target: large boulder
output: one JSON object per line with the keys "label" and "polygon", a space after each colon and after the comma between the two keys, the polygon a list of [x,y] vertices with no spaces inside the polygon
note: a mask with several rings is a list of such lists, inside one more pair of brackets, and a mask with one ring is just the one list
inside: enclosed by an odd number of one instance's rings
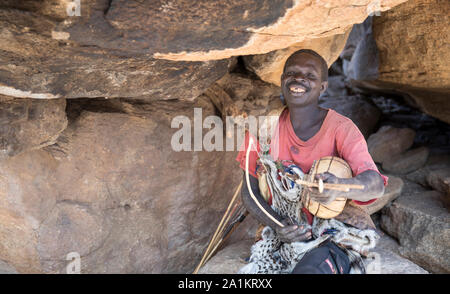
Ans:
{"label": "large boulder", "polygon": [[[389,0],[379,1],[377,7],[373,7],[372,3],[367,1],[358,5],[335,0],[326,2],[300,2],[288,0],[271,0],[256,1],[248,0],[214,1],[204,0],[192,2],[187,0],[165,3],[147,0],[138,3],[125,0],[96,0],[86,5],[80,20],[61,24],[57,31],[66,33],[69,39],[86,44],[107,48],[128,48],[128,51],[150,53],[156,58],[175,60],[207,60],[228,58],[232,56],[268,53],[274,50],[286,48],[305,40],[331,36],[344,33],[354,23],[362,22],[371,12],[387,10],[405,1],[403,0]],[[90,36],[86,38],[85,31],[90,31]]]}
{"label": "large boulder", "polygon": [[389,206],[382,210],[381,223],[381,227],[390,235],[396,238],[400,244],[399,252],[403,256],[418,264],[427,270],[434,273],[450,273],[450,257],[448,247],[450,243],[450,216],[448,212],[441,201],[441,194],[435,191],[429,191],[427,192],[416,193],[401,196]]}
{"label": "large boulder", "polygon": [[426,146],[413,149],[409,150],[402,154],[398,154],[393,156],[390,160],[384,161],[382,166],[383,170],[384,170],[390,173],[397,174],[406,174],[414,171],[418,169],[423,166],[426,162],[428,158],[429,154],[429,150]]}
{"label": "large boulder", "polygon": [[448,196],[450,196],[450,167],[444,167],[446,168],[441,168],[435,169],[430,171],[427,177],[427,181],[430,186],[439,191],[447,195]]}
{"label": "large boulder", "polygon": [[368,150],[372,157],[375,162],[379,163],[383,163],[387,161],[391,160],[391,158],[402,153],[412,146],[416,132],[412,129],[406,128],[397,128],[390,126],[383,126],[375,133],[370,136],[367,141],[368,146]]}
{"label": "large boulder", "polygon": [[[130,97],[151,100],[167,100],[172,99],[193,100],[213,83],[227,72],[232,59],[198,62],[158,60],[147,54],[132,54],[127,51],[127,46],[117,50],[112,50],[98,46],[89,46],[67,40],[56,39],[51,33],[58,23],[54,18],[45,17],[36,12],[25,11],[0,7],[0,89],[0,94],[21,98],[49,99],[62,98]],[[82,34],[87,38],[92,35],[87,31]]]}
{"label": "large boulder", "polygon": [[[355,5],[340,1],[306,3],[291,0],[261,1],[248,0],[216,1],[203,0],[194,2],[189,0],[171,2],[155,1],[98,0],[77,2],[64,0],[20,1],[7,1],[0,3],[0,94],[23,98],[27,98],[136,97],[152,100],[178,99],[193,100],[226,72],[232,56],[262,54],[318,38],[329,38],[347,32],[354,23],[363,21],[372,10],[371,2]],[[376,9],[382,12],[406,0],[383,0]],[[339,53],[339,46],[330,49],[330,54],[334,56]]]}
{"label": "large boulder", "polygon": [[422,186],[427,188],[431,188],[442,192],[446,195],[445,189],[441,189],[445,186],[441,186],[441,179],[445,179],[447,177],[445,172],[450,164],[450,154],[435,153],[431,152],[429,156],[426,164],[421,168],[417,170],[406,175],[406,179],[421,185]]}
{"label": "large boulder", "polygon": [[133,104],[122,100],[72,100],[68,103],[69,125],[53,145],[37,150],[22,153],[0,161],[0,258],[22,273],[60,273],[66,271],[68,253],[77,252],[81,257],[81,273],[182,273],[191,272],[199,260],[228,203],[242,175],[235,160],[236,152],[201,151],[189,152],[173,150],[171,144],[172,136],[177,129],[171,129],[171,121],[177,115],[183,115],[192,122],[195,107],[201,107],[204,118],[215,113],[213,105],[202,97],[195,104],[166,102]]}
{"label": "large boulder", "polygon": [[[450,122],[450,109],[448,101],[450,89],[449,75],[450,69],[450,52],[447,48],[447,29],[450,24],[450,2],[435,0],[419,0],[417,1],[409,1],[398,6],[393,9],[373,18],[373,25],[358,46],[351,60],[353,70],[351,78],[355,81],[356,85],[374,90],[404,94],[412,104],[428,114],[448,123]],[[368,56],[377,57],[372,62],[368,62]]]}

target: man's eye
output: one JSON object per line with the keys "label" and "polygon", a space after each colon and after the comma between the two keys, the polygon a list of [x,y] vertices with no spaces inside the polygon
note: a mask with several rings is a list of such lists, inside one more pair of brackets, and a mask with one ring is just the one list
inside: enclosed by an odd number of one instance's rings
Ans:
{"label": "man's eye", "polygon": [[314,79],[316,78],[314,74],[308,74],[307,76],[309,77],[307,78]]}
{"label": "man's eye", "polygon": [[286,75],[291,76],[295,74],[294,72],[287,72]]}

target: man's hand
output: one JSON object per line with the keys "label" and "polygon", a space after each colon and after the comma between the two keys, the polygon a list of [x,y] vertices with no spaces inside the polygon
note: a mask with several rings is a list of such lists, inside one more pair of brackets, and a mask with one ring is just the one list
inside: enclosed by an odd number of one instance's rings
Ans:
{"label": "man's hand", "polygon": [[277,226],[275,230],[278,237],[282,242],[287,243],[298,242],[305,241],[310,239],[312,235],[309,226],[302,226],[294,225],[291,223],[286,219],[281,222],[286,226],[282,228]]}
{"label": "man's hand", "polygon": [[[318,188],[312,187],[308,187],[310,198],[315,201],[325,205],[329,204],[334,201],[338,197],[345,197],[345,192],[337,191],[336,190],[324,189],[322,193],[319,192]],[[322,179],[323,183],[337,184],[341,183],[339,178],[328,172],[323,173],[315,175],[315,180],[319,180]]]}

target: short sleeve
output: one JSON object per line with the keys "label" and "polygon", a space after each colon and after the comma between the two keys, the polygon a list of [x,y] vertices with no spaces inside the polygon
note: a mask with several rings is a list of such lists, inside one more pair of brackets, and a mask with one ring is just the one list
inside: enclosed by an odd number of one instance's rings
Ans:
{"label": "short sleeve", "polygon": [[[388,183],[388,178],[380,173],[370,154],[369,155],[367,144],[362,134],[357,127],[352,121],[348,121],[338,128],[336,136],[336,145],[339,156],[348,162],[352,170],[353,176],[356,176],[368,170],[374,170],[382,177],[385,187]],[[377,199],[372,199],[366,202],[356,201],[353,202],[361,205],[373,203]]]}
{"label": "short sleeve", "polygon": [[260,150],[258,140],[256,140],[254,136],[249,134],[249,132],[246,132],[244,142],[239,150],[240,150],[236,159],[240,164],[240,168],[244,170],[245,172],[246,158],[246,154],[247,150],[249,147],[249,138],[252,137],[254,144],[249,148],[252,148],[249,154],[249,174],[256,178],[257,178],[256,171],[257,161],[258,157],[258,153]]}

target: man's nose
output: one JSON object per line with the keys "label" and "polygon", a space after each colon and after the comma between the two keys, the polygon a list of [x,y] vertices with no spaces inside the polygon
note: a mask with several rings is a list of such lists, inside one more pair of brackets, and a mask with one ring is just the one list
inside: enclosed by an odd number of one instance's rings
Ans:
{"label": "man's nose", "polygon": [[305,80],[305,76],[300,72],[298,72],[294,74],[293,77],[295,80],[300,80],[304,81]]}

